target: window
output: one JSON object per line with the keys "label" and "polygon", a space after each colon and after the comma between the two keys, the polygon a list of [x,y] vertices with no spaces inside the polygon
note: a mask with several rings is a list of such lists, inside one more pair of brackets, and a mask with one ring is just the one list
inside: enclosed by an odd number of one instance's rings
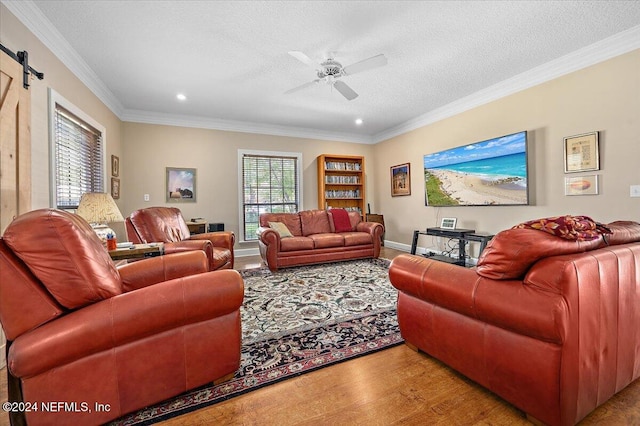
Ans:
{"label": "window", "polygon": [[58,94],[51,89],[50,94],[50,119],[51,123],[50,134],[52,148],[51,153],[51,164],[52,205],[57,208],[64,209],[73,209],[77,208],[82,194],[86,192],[104,192],[105,182],[104,128]]}
{"label": "window", "polygon": [[300,174],[302,157],[301,153],[266,152],[260,151],[248,151],[238,150],[240,177],[240,226],[243,236],[243,241],[257,241],[256,231],[259,226],[259,214],[267,212],[297,212],[301,203],[300,191],[301,183],[301,178]]}

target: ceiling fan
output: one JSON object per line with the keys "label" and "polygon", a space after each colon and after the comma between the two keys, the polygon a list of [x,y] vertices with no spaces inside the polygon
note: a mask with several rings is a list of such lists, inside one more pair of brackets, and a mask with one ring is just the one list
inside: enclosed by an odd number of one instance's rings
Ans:
{"label": "ceiling fan", "polygon": [[285,94],[293,93],[318,83],[323,82],[333,87],[348,100],[354,100],[358,95],[355,91],[339,78],[351,75],[378,67],[383,66],[387,64],[387,60],[383,53],[344,67],[332,57],[330,57],[319,63],[315,62],[302,52],[298,51],[290,51],[289,54],[300,61],[316,70],[316,74],[318,78],[309,82],[289,90]]}

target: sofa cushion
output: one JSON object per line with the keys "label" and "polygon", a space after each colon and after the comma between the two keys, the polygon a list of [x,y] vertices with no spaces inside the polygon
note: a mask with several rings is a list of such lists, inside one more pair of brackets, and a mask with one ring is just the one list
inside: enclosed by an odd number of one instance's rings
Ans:
{"label": "sofa cushion", "polygon": [[573,241],[557,237],[548,233],[532,229],[515,228],[502,231],[495,235],[483,251],[477,263],[477,273],[486,278],[502,280],[509,279],[518,279],[523,277],[531,266],[537,261],[546,257],[565,254],[578,253],[594,249],[604,244],[601,235],[597,239],[586,241],[577,240]]}
{"label": "sofa cushion", "polygon": [[279,222],[284,224],[291,233],[295,236],[302,236],[302,230],[301,226],[300,217],[298,213],[262,213],[259,217],[260,227],[269,227],[268,222]]}
{"label": "sofa cushion", "polygon": [[339,233],[352,231],[353,229],[348,212],[344,209],[329,209],[329,215],[333,223],[333,230]]}
{"label": "sofa cushion", "polygon": [[279,234],[280,238],[283,238],[294,237],[284,223],[280,222],[268,222],[269,227],[273,229]]}
{"label": "sofa cushion", "polygon": [[314,244],[313,240],[307,237],[297,237],[295,236],[290,238],[282,239],[280,245],[280,251],[285,252],[291,251],[306,250],[314,250]]}
{"label": "sofa cushion", "polygon": [[345,244],[342,234],[332,233],[326,233],[322,234],[313,234],[308,237],[314,242],[314,248],[319,249],[323,248],[340,247],[344,246]]}
{"label": "sofa cushion", "polygon": [[302,229],[302,236],[308,236],[313,234],[330,233],[331,229],[327,212],[324,210],[308,210],[299,212]]}
{"label": "sofa cushion", "polygon": [[48,290],[58,303],[69,309],[75,309],[122,293],[122,285],[119,273],[100,240],[88,223],[79,216],[65,211],[53,209],[40,209],[23,214],[14,220],[7,228],[3,236],[6,243]]}
{"label": "sofa cushion", "polygon": [[344,246],[353,246],[371,244],[373,243],[372,236],[371,234],[364,232],[349,232],[340,234],[344,237]]}
{"label": "sofa cushion", "polygon": [[582,241],[598,239],[601,234],[609,234],[612,232],[605,225],[601,224],[586,216],[577,216],[565,215],[532,220],[515,226],[512,228],[533,229],[546,232],[552,235],[569,240],[578,240]]}

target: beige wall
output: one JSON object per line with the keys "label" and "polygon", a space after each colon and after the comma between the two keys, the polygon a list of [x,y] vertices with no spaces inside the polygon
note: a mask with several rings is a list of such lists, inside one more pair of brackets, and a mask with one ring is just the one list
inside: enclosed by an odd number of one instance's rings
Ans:
{"label": "beige wall", "polygon": [[[640,220],[640,198],[629,198],[629,186],[640,182],[640,49],[576,72],[377,144],[374,150],[377,166],[369,169],[381,213],[385,215],[386,239],[406,245],[410,245],[413,230],[437,225],[441,217],[458,217],[458,227],[472,228],[479,232],[492,233],[526,220],[553,215],[570,214],[583,214],[604,222],[620,219]],[[515,132],[529,130],[531,206],[441,207],[427,207],[424,200],[423,155],[434,152]],[[564,196],[563,137],[599,131],[601,168],[597,173],[600,179],[600,196]],[[390,193],[389,166],[411,162],[412,196],[392,197]],[[419,246],[441,248],[441,242],[432,237],[421,237]]]}
{"label": "beige wall", "polygon": [[[122,122],[31,33],[4,7],[0,4],[0,41],[11,50],[27,50],[33,67],[45,73],[44,81],[32,81],[32,92],[33,208],[49,207],[49,160],[47,88],[51,87],[107,128],[107,165],[111,154],[120,156],[121,198],[118,203],[125,216],[135,209],[153,205],[164,205],[165,167],[192,167],[198,170],[198,201],[194,204],[179,204],[187,218],[198,216],[213,222],[224,222],[227,229],[238,232],[238,190],[237,149],[303,152],[303,209],[317,208],[316,157],[323,153],[361,155],[366,157],[366,195],[374,213],[384,214],[387,228],[386,239],[399,247],[408,248],[413,230],[436,225],[441,217],[458,217],[458,226],[475,228],[479,232],[493,233],[524,220],[559,214],[586,214],[605,222],[621,218],[640,220],[640,198],[629,198],[629,184],[640,184],[640,172],[637,164],[640,154],[640,51],[632,52],[374,145],[333,142],[318,140]],[[529,130],[531,206],[433,208],[424,206],[422,158],[425,154],[514,132]],[[564,193],[562,137],[599,130],[601,155],[600,196],[566,197]],[[390,197],[389,167],[407,162],[411,162],[412,196]],[[437,240],[422,238],[420,246],[439,245]],[[150,202],[143,202],[143,194],[150,194]],[[236,248],[250,248],[256,245],[243,245]]]}
{"label": "beige wall", "polygon": [[[61,95],[106,128],[106,153],[105,166],[110,173],[110,154],[121,155],[121,121],[42,43],[2,4],[0,4],[0,42],[13,52],[26,50],[29,54],[29,64],[35,69],[44,73],[44,80],[32,80],[30,90],[31,96],[32,180],[32,209],[49,207],[50,203],[48,105],[48,87],[52,88]],[[106,190],[110,191],[109,173]]]}
{"label": "beige wall", "polygon": [[[226,230],[235,231],[239,241],[238,176],[238,149],[251,150],[293,152],[301,152],[303,160],[303,209],[317,209],[317,155],[326,154],[365,155],[365,169],[375,166],[372,156],[374,147],[370,145],[257,134],[134,123],[123,123],[124,159],[121,165],[123,172],[123,185],[121,191],[123,199],[122,212],[128,215],[134,210],[145,207],[169,205],[179,207],[187,220],[193,217],[201,217],[210,222],[224,222]],[[165,167],[196,168],[197,201],[193,203],[165,203]],[[257,244],[248,243],[239,245],[236,249],[255,248]],[[371,200],[373,191],[369,186],[366,192]],[[143,201],[144,194],[149,194],[150,202]],[[366,173],[366,186],[372,178]]]}

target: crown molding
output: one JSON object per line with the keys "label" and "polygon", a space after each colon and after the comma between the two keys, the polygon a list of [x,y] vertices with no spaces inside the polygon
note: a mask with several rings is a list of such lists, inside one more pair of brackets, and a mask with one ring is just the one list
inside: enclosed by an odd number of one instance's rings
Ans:
{"label": "crown molding", "polygon": [[590,45],[542,65],[522,73],[441,107],[426,113],[372,136],[373,143],[378,143],[458,114],[540,84],[629,52],[640,48],[640,25],[639,25]]}
{"label": "crown molding", "polygon": [[373,143],[371,137],[366,135],[325,131],[316,129],[286,126],[282,126],[260,123],[215,119],[204,117],[169,114],[127,109],[120,118],[124,121],[129,122],[209,129],[247,133],[313,139],[355,143],[369,144]]}
{"label": "crown molding", "polygon": [[363,135],[326,131],[315,129],[216,119],[202,117],[180,116],[145,111],[125,109],[116,97],[31,0],[0,0],[28,29],[122,121],[200,128],[259,134],[370,144],[378,143],[458,114],[570,73],[640,48],[640,26],[634,27],[513,77],[373,135]]}
{"label": "crown molding", "polygon": [[31,0],[0,0],[57,58],[111,110],[116,116],[120,117],[124,107],[115,96],[75,50]]}

